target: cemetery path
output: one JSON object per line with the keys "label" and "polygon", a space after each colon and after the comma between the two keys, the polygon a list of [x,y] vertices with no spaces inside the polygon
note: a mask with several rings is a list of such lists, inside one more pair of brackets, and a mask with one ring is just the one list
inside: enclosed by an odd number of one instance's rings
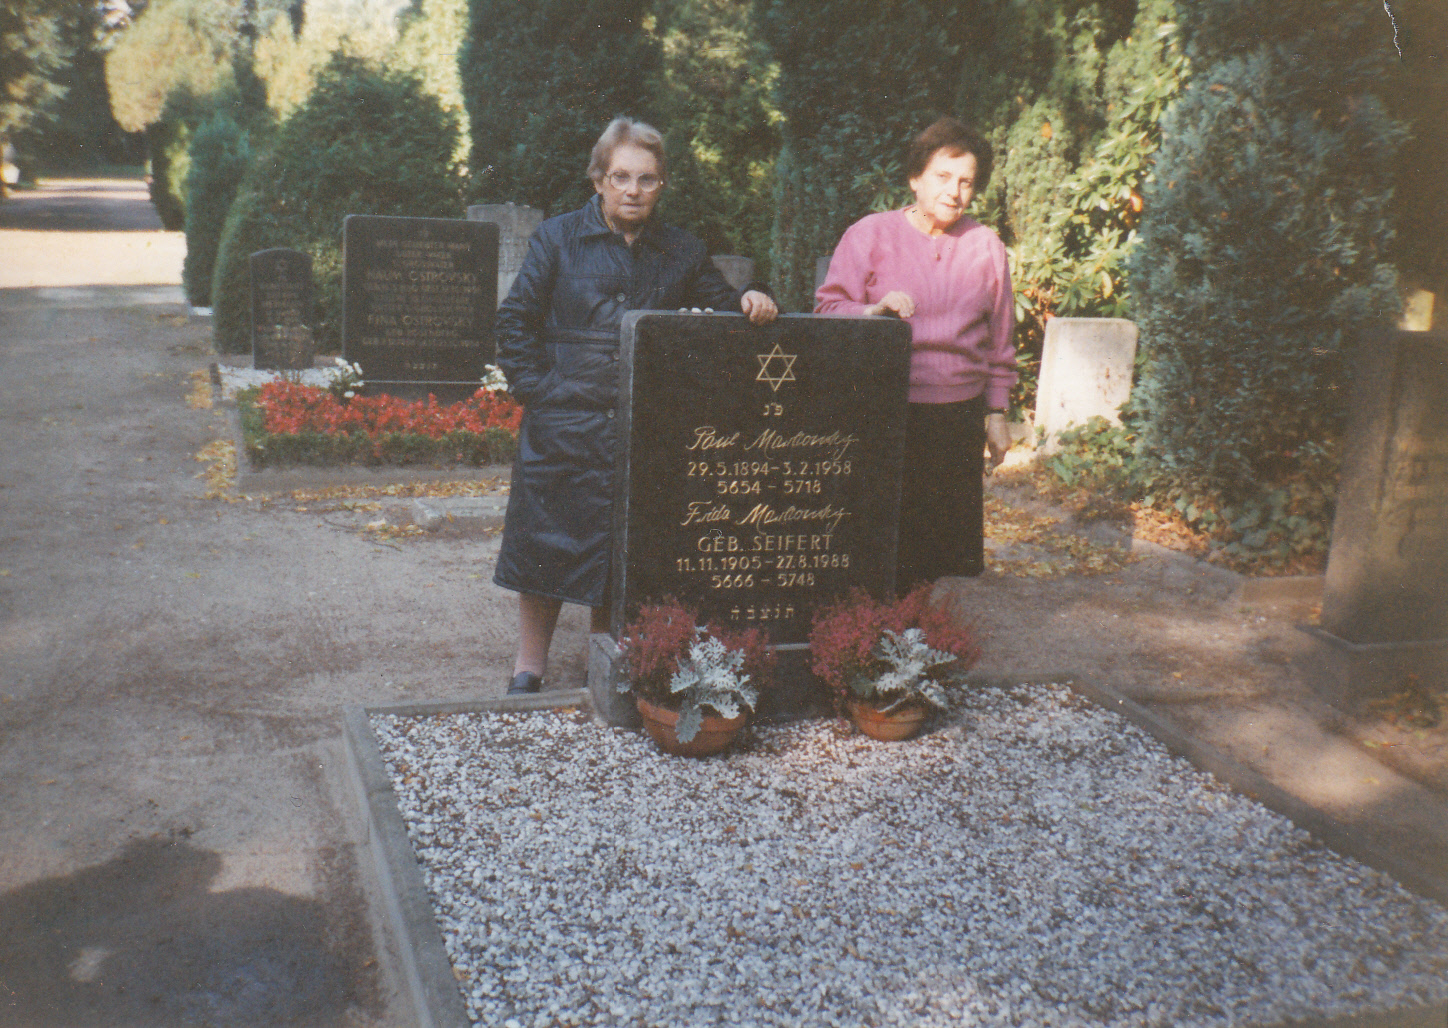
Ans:
{"label": "cemetery path", "polygon": [[[188,318],[175,289],[179,267],[126,288],[104,288],[112,250],[68,249],[71,232],[46,232],[57,275],[33,288],[0,288],[0,630],[0,1027],[310,1024],[386,1028],[412,1023],[353,813],[340,733],[342,705],[501,695],[514,639],[511,596],[490,585],[497,540],[486,536],[387,540],[362,530],[369,515],[315,502],[227,502],[209,497],[196,454],[230,434],[225,411],[208,406],[209,326]],[[985,635],[984,673],[1036,677],[1074,670],[1118,688],[1277,781],[1430,866],[1448,866],[1448,811],[1442,796],[1396,775],[1322,728],[1324,715],[1299,688],[1290,665],[1303,608],[1241,605],[1191,567],[1152,558],[1107,576],[1028,579],[996,574],[951,584]],[[549,687],[582,684],[583,611],[565,607]],[[149,234],[137,212],[96,193],[77,223],[129,237]],[[0,205],[0,246],[9,247],[16,212]]]}
{"label": "cemetery path", "polygon": [[0,206],[0,290],[9,288],[162,285],[179,286],[185,243],[182,232],[165,232],[149,200],[145,181],[126,179],[62,179],[41,181],[35,188],[14,192]]}

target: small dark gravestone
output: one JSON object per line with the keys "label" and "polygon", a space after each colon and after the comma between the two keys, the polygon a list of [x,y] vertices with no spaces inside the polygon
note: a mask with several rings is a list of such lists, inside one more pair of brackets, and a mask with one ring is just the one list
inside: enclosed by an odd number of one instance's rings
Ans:
{"label": "small dark gravestone", "polygon": [[412,398],[434,393],[442,403],[465,398],[475,391],[495,350],[493,328],[497,303],[498,227],[494,224],[464,220],[353,215],[344,220],[343,351],[346,360],[360,364],[368,389]]}
{"label": "small dark gravestone", "polygon": [[[781,651],[781,673],[791,678],[770,714],[804,707],[804,655],[813,612],[858,585],[881,597],[894,589],[898,512],[910,355],[910,330],[901,321],[789,315],[764,328],[751,325],[740,315],[638,312],[625,316],[622,330],[620,398],[616,412],[620,436],[614,511],[612,634],[615,641],[638,606],[670,595],[698,608],[702,620],[735,629],[764,628]],[[613,675],[604,659],[591,659],[590,674],[597,709],[624,723],[629,709],[612,698]],[[611,640],[596,636],[593,657],[604,658]]]}
{"label": "small dark gravestone", "polygon": [[1424,687],[1448,681],[1448,416],[1448,335],[1395,331],[1367,337],[1358,352],[1353,407],[1345,444],[1320,625],[1316,630],[1315,682],[1331,701],[1349,704],[1402,689],[1411,675]]}
{"label": "small dark gravestone", "polygon": [[509,203],[467,206],[466,212],[468,220],[496,224],[499,228],[498,303],[507,296],[519,272],[533,234],[544,219],[544,211],[528,206]]}
{"label": "small dark gravestone", "polygon": [[311,257],[303,252],[285,248],[274,248],[252,253],[249,259],[251,302],[251,335],[254,367],[258,369],[281,370],[303,370],[312,368],[314,360],[314,341],[310,323],[313,309],[313,290]]}

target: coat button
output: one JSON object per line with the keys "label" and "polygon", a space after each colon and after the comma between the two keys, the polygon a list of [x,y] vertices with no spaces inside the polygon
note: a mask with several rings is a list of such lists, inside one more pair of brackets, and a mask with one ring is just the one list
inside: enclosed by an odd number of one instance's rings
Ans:
{"label": "coat button", "polygon": [[610,419],[614,418],[616,412],[612,409],[607,410],[607,417]]}
{"label": "coat button", "polygon": [[626,302],[627,298],[627,294],[620,292],[616,297],[617,302],[622,303]]}

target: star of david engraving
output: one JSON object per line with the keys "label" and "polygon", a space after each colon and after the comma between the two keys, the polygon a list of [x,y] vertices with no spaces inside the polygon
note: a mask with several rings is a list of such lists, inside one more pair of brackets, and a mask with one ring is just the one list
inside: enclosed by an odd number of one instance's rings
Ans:
{"label": "star of david engraving", "polygon": [[[798,356],[785,354],[777,342],[770,353],[757,355],[760,365],[760,370],[756,380],[770,384],[773,392],[777,392],[781,384],[788,381],[796,381],[791,369]],[[775,365],[776,360],[781,365]]]}

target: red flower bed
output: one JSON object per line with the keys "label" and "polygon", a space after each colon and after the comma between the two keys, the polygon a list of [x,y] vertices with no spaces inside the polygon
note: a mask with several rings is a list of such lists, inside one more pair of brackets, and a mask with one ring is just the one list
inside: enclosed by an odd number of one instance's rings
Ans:
{"label": "red flower bed", "polygon": [[343,402],[326,389],[278,380],[260,386],[254,403],[263,417],[263,430],[269,434],[294,435],[304,433],[350,435],[359,431],[372,438],[388,433],[408,433],[438,439],[457,431],[481,433],[490,428],[502,428],[516,435],[522,417],[522,408],[508,393],[480,389],[469,399],[443,407],[430,395],[426,401],[408,401],[385,395],[356,397]]}

